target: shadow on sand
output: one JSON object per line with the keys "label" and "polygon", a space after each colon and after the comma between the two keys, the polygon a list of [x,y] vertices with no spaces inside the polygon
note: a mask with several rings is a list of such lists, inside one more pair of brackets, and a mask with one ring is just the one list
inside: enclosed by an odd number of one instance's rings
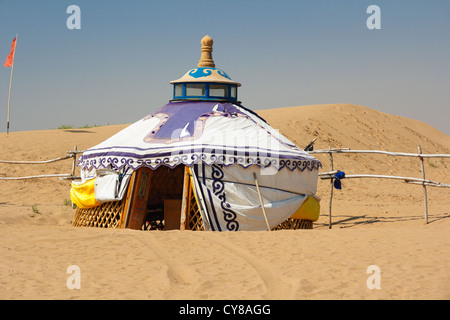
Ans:
{"label": "shadow on sand", "polygon": [[[393,223],[397,222],[424,221],[424,217],[416,215],[412,216],[380,216],[380,217],[364,215],[355,216],[341,215],[333,215],[332,218],[332,227],[337,228],[351,228],[360,225],[367,225],[379,223]],[[432,224],[432,223],[450,218],[450,213],[441,213],[443,214],[428,215],[428,224]],[[313,226],[316,228],[328,228],[328,221],[326,222],[317,223]],[[324,215],[327,219],[329,217]]]}

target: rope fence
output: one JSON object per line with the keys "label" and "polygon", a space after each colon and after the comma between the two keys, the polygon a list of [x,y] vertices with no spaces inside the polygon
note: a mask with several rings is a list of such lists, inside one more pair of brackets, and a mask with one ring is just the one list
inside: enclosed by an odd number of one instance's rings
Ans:
{"label": "rope fence", "polygon": [[[349,148],[332,148],[320,150],[312,150],[307,152],[310,154],[329,154],[331,171],[327,172],[319,173],[319,178],[323,180],[330,179],[329,220],[328,225],[331,230],[332,226],[332,206],[334,183],[336,179],[375,178],[380,179],[391,179],[402,180],[407,183],[423,185],[424,199],[425,223],[428,224],[428,208],[427,187],[437,187],[450,188],[450,184],[433,181],[426,179],[425,170],[423,160],[425,158],[450,158],[450,154],[423,154],[420,146],[418,146],[418,153],[413,153],[391,152],[379,150],[352,150]],[[382,175],[359,174],[345,175],[341,170],[334,170],[333,154],[342,153],[347,154],[354,153],[381,154],[391,156],[416,157],[420,159],[422,178]],[[56,174],[38,175],[19,177],[0,177],[0,180],[22,180],[40,178],[52,178],[56,177],[61,180],[70,179],[77,179],[81,178],[75,175],[76,166],[77,156],[85,151],[78,151],[75,145],[74,150],[68,151],[66,156],[53,159],[38,161],[22,161],[0,160],[0,163],[7,164],[46,164],[69,159],[73,159],[72,166],[72,172],[69,174]]]}
{"label": "rope fence", "polygon": [[[450,184],[433,181],[426,179],[425,170],[423,160],[425,158],[450,158],[450,154],[423,154],[421,147],[419,144],[417,154],[413,153],[390,152],[379,150],[352,150],[349,148],[332,148],[313,151],[307,151],[311,154],[329,154],[331,171],[330,172],[318,173],[321,180],[330,179],[330,185],[329,218],[328,227],[332,229],[332,211],[333,189],[335,179],[369,178],[390,179],[402,180],[407,183],[422,185],[424,194],[424,211],[425,223],[428,224],[428,207],[427,186],[432,187],[439,187],[450,188]],[[333,155],[337,153],[354,153],[381,154],[391,156],[416,157],[420,159],[422,178],[407,177],[384,175],[357,174],[347,175],[339,170],[334,170]]]}
{"label": "rope fence", "polygon": [[76,145],[73,150],[68,151],[66,156],[53,159],[38,161],[24,161],[4,160],[0,160],[0,163],[7,164],[46,164],[69,159],[73,159],[72,168],[72,174],[54,174],[38,175],[19,177],[0,177],[0,180],[22,180],[38,178],[52,178],[57,177],[61,180],[68,179],[79,179],[80,177],[75,176],[76,164],[77,158],[77,154],[83,153],[85,151],[78,151]]}

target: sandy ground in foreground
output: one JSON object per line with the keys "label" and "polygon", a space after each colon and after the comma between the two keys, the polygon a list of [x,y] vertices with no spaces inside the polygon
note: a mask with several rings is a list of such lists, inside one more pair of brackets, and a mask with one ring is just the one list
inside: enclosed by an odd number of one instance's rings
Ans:
{"label": "sandy ground in foreground", "polygon": [[[449,222],[440,220],[426,226],[420,223],[401,227],[390,226],[368,229],[349,229],[227,233],[176,231],[150,233],[130,230],[77,229],[70,227],[1,225],[1,299],[261,299],[450,299],[450,275],[448,269],[450,262],[450,243],[448,235]],[[71,274],[66,273],[70,265],[77,265],[80,269],[81,289],[67,289],[67,280]],[[372,264],[380,267],[380,289],[369,289],[366,284],[370,275],[366,270]]]}

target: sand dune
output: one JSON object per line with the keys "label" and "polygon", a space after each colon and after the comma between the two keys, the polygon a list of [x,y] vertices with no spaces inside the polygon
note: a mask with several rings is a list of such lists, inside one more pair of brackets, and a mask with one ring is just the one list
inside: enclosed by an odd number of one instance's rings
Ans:
{"label": "sand dune", "polygon": [[[313,230],[223,233],[182,231],[152,232],[75,228],[70,225],[74,210],[68,205],[70,182],[53,178],[10,181],[0,180],[0,299],[450,299],[450,204],[449,189],[428,187],[429,205],[429,225],[424,225],[422,187],[401,182],[375,179],[343,180],[343,190],[334,190],[333,205],[333,229],[328,230],[328,214],[329,180],[319,181],[318,195],[322,197],[320,217]],[[315,149],[346,147],[353,149],[372,149],[415,153],[420,144],[424,153],[450,153],[450,137],[423,122],[383,113],[362,106],[335,104],[264,110],[257,112],[282,133],[303,148],[316,136]],[[0,133],[0,160],[44,160],[63,156],[76,145],[82,150],[97,144],[127,126],[116,125],[83,129]],[[421,177],[419,159],[401,158],[379,155],[339,155],[334,156],[334,168],[353,173],[386,174]],[[22,165],[0,164],[0,177],[58,173],[70,173],[72,165],[71,159],[44,165]],[[431,159],[424,162],[427,178],[449,184],[450,160]],[[66,268],[75,264],[81,269],[81,289],[68,290]],[[366,271],[369,265],[379,265],[381,272],[381,289],[368,289],[366,282],[369,275]],[[322,171],[329,171],[329,155],[316,155],[323,163]]]}
{"label": "sand dune", "polygon": [[[263,110],[259,112],[269,123],[300,146],[304,147],[316,136],[315,149],[342,148],[350,148],[354,150],[382,150],[396,152],[417,153],[419,144],[424,153],[450,153],[450,137],[431,126],[419,121],[376,111],[363,106],[344,104],[335,104],[331,105],[317,105],[267,110]],[[353,179],[355,180],[343,180],[343,190],[335,190],[333,200],[333,210],[336,214],[335,222],[339,223],[342,215],[342,228],[350,218],[352,223],[374,225],[368,221],[403,221],[414,220],[423,214],[423,192],[421,187],[391,180]],[[421,178],[420,160],[416,158],[396,157],[381,155],[352,154],[340,154],[333,157],[335,170],[341,170],[348,174],[370,174],[391,175]],[[430,180],[449,183],[450,160],[435,159],[425,159],[426,177]],[[429,188],[428,194],[429,198],[430,212],[449,214],[450,204],[449,189],[437,188]],[[323,199],[321,203],[322,210],[321,214],[328,214],[329,179],[319,183],[319,194]],[[314,155],[323,163],[322,172],[330,170],[329,155],[318,154]]]}

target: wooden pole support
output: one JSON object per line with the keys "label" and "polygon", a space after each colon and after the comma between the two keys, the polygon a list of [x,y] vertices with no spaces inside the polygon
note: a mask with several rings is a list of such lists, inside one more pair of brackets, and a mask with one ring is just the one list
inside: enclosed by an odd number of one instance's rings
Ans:
{"label": "wooden pole support", "polygon": [[[428,212],[427,193],[427,189],[425,183],[423,183],[424,201],[425,220],[425,224],[428,224]],[[425,172],[423,158],[424,157],[420,157],[421,165],[422,177],[424,181],[425,179]],[[422,154],[422,150],[420,145],[419,144],[418,149],[419,154]]]}
{"label": "wooden pole support", "polygon": [[261,205],[262,211],[264,216],[268,231],[271,231],[267,216],[265,210],[264,205],[261,194],[257,178],[255,172],[253,172],[254,180],[255,178],[255,183],[259,197],[259,198]]}
{"label": "wooden pole support", "polygon": [[[329,210],[329,229],[333,228],[332,227],[332,206],[333,188],[333,178],[331,178],[330,181],[330,191]],[[333,171],[333,156],[331,151],[331,147],[329,148],[330,152],[329,154],[330,156],[330,161],[331,171]]]}
{"label": "wooden pole support", "polygon": [[73,160],[72,167],[72,176],[75,176],[76,165],[77,157],[77,146],[74,146]]}
{"label": "wooden pole support", "polygon": [[7,124],[7,134],[9,134],[10,122],[10,111],[11,93],[12,83],[13,77],[13,73],[15,61],[15,51],[17,44],[18,37],[18,33],[17,33],[15,38],[16,42],[15,41],[13,56],[13,60],[11,68],[10,83],[9,88],[8,105]]}

